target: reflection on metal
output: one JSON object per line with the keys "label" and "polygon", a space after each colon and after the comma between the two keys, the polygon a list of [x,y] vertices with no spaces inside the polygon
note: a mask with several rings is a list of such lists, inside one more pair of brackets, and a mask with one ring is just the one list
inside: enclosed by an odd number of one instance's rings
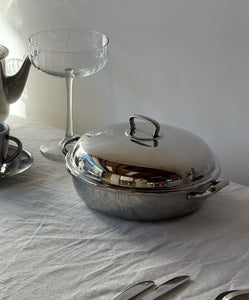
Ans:
{"label": "reflection on metal", "polygon": [[[66,166],[73,178],[73,183],[78,194],[86,203],[90,207],[110,215],[130,220],[162,220],[182,216],[194,211],[201,206],[205,199],[225,186],[228,182],[222,181],[216,181],[220,172],[220,166],[207,144],[198,137],[191,133],[182,129],[164,124],[160,125],[160,137],[158,126],[152,136],[151,122],[142,122],[134,128],[134,117],[131,126],[131,130],[127,129],[127,123],[116,124],[106,129],[94,130],[82,136],[77,143],[73,151],[68,152],[66,156]],[[158,141],[153,148],[153,141]]]}
{"label": "reflection on metal", "polygon": [[8,49],[0,45],[0,78],[1,76],[0,85],[0,122],[4,121],[9,115],[9,104],[13,103],[19,99],[22,93],[26,83],[31,64],[29,59],[27,56],[18,72],[14,75],[10,76],[6,76],[5,69],[5,64],[4,60],[8,53]]}
{"label": "reflection on metal", "polygon": [[[130,137],[134,139],[136,139],[142,141],[149,141],[155,139],[156,139],[159,137],[160,125],[158,122],[146,116],[140,115],[134,115],[129,118],[130,126]],[[155,127],[155,131],[153,135],[153,137],[149,138],[143,138],[137,137],[135,136],[136,130],[135,118],[152,123]]]}
{"label": "reflection on metal", "polygon": [[98,158],[92,155],[88,155],[84,154],[79,158],[75,161],[77,167],[84,175],[93,179],[114,185],[125,187],[138,188],[158,188],[174,186],[179,184],[179,181],[183,181],[182,180],[181,176],[175,173],[163,170],[136,166],[123,164],[110,161]]}
{"label": "reflection on metal", "polygon": [[[19,99],[15,104],[10,106],[10,114],[13,114],[19,116],[23,118],[26,118],[26,109],[28,102],[28,92],[26,87],[24,87],[24,89]],[[18,71],[21,67],[23,62],[23,60],[18,58],[9,58],[7,59],[6,60],[6,73],[8,76],[13,75],[18,72]]]}
{"label": "reflection on metal", "polygon": [[139,145],[147,147],[157,147],[158,145],[158,140],[154,140],[150,141],[152,142],[152,145],[149,144],[149,141],[143,142],[142,142],[135,140],[131,139],[131,142],[133,142]]}
{"label": "reflection on metal", "polygon": [[[134,115],[129,118],[130,128],[125,134],[129,137],[131,141],[138,144],[142,146],[149,147],[157,147],[158,145],[158,139],[160,138],[159,134],[160,128],[160,124],[156,121],[146,116],[140,115]],[[135,136],[136,132],[136,129],[135,118],[148,122],[154,125],[155,126],[155,130],[153,135],[150,136],[152,137],[143,137]],[[150,143],[151,141],[152,143],[152,144]]]}
{"label": "reflection on metal", "polygon": [[[116,124],[105,129],[93,130],[82,136],[75,146],[70,159],[73,173],[77,174],[77,177],[94,182],[99,185],[109,186],[115,188],[128,188],[128,190],[147,190],[151,192],[153,190],[176,190],[188,188],[194,185],[204,185],[217,178],[220,168],[218,163],[207,144],[198,137],[191,133],[182,129],[164,124],[160,125],[155,121],[150,118],[138,115],[130,117],[130,129],[127,129],[127,123]],[[135,118],[143,121],[134,123]]]}

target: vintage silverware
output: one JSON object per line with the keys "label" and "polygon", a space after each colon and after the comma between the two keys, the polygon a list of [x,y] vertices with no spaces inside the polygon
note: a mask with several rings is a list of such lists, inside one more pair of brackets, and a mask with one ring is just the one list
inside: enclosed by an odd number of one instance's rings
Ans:
{"label": "vintage silverware", "polygon": [[[5,123],[4,122],[0,122],[0,167],[1,169],[2,165],[10,162],[14,160],[20,153],[22,149],[22,145],[21,141],[17,138],[13,136],[10,135],[10,130],[9,126]],[[15,151],[9,151],[10,144],[9,143],[10,140],[14,142],[16,144]],[[11,154],[9,153],[12,152]]]}
{"label": "vintage silverware", "polygon": [[[178,276],[172,279],[168,280],[162,284],[158,286],[151,292],[147,295],[141,298],[141,300],[152,300],[156,299],[161,296],[170,291],[181,285],[190,279],[190,277],[185,275],[181,276]],[[129,300],[150,288],[154,286],[156,286],[155,285],[154,281],[145,281],[140,283],[139,283],[127,289],[113,299],[111,300]]]}
{"label": "vintage silverware", "polygon": [[164,283],[158,286],[151,292],[140,299],[141,300],[155,300],[164,295],[170,291],[174,289],[188,281],[190,278],[190,277],[185,275],[183,276],[179,276],[167,281]]}
{"label": "vintage silverware", "polygon": [[207,144],[201,139],[192,133],[177,127],[159,123],[149,117],[138,115],[129,117],[129,122],[114,125],[107,128],[92,130],[82,136],[69,152],[66,147],[70,140],[64,144],[63,150],[66,155],[66,168],[71,175],[76,191],[89,207],[110,215],[124,219],[149,221],[179,217],[194,211],[201,206],[205,199],[220,190],[228,184],[227,180],[218,179],[220,172],[220,165]]}
{"label": "vintage silverware", "polygon": [[[7,163],[4,163],[0,169],[0,178],[6,177],[10,177],[24,172],[29,169],[32,165],[34,160],[33,156],[26,150],[22,149],[19,155],[13,160]],[[16,146],[12,145],[10,145],[8,151],[10,156],[11,155],[16,151]]]}
{"label": "vintage silverware", "polygon": [[221,299],[224,300],[249,300],[249,289],[245,289],[247,290],[240,290],[232,292],[226,295]]}
{"label": "vintage silverware", "polygon": [[155,285],[154,281],[143,281],[145,282],[141,282],[130,287],[120,294],[111,300],[129,300]]}
{"label": "vintage silverware", "polygon": [[5,59],[9,52],[7,48],[1,45],[0,46],[0,79],[1,77],[0,84],[0,122],[5,121],[9,114],[9,104],[13,103],[19,99],[25,86],[30,68],[31,64],[29,57],[26,57],[19,71],[14,75],[10,76],[6,76],[5,71]]}
{"label": "vintage silverware", "polygon": [[224,297],[225,296],[229,294],[230,293],[237,291],[238,290],[229,290],[231,291],[227,291],[223,292],[216,297],[215,300],[222,300]]}

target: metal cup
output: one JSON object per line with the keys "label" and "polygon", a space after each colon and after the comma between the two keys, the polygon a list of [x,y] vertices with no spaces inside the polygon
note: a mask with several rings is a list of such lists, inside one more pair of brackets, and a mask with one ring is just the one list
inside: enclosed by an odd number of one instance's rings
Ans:
{"label": "metal cup", "polygon": [[[20,140],[15,137],[9,135],[9,131],[10,131],[9,127],[6,123],[2,122],[0,124],[0,166],[1,168],[3,164],[8,163],[15,159],[18,156],[22,149],[22,144]],[[17,147],[14,153],[10,155],[8,155],[8,150],[9,140],[11,140],[15,142],[17,146]]]}

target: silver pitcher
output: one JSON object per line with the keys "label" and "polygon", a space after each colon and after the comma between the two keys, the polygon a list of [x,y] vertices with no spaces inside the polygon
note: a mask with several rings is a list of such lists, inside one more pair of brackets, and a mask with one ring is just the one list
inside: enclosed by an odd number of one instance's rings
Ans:
{"label": "silver pitcher", "polygon": [[22,93],[26,83],[28,76],[29,70],[31,65],[28,55],[22,65],[20,69],[15,75],[11,76],[6,76],[5,71],[5,59],[9,52],[7,48],[1,45],[0,46],[0,122],[5,121],[9,114],[9,104],[16,102],[20,97]]}

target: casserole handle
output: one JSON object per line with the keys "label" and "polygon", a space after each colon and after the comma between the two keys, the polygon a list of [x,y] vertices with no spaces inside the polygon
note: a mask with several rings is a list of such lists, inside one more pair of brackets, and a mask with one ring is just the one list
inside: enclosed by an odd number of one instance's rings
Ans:
{"label": "casserole handle", "polygon": [[62,148],[62,152],[65,156],[68,152],[68,149],[66,148],[68,144],[72,144],[71,143],[79,140],[80,136],[75,136],[77,137],[73,137],[68,140],[67,141],[63,143]]}
{"label": "casserole handle", "polygon": [[202,192],[191,192],[187,195],[187,199],[199,199],[206,198],[219,191],[223,188],[229,184],[230,183],[226,180],[223,179],[219,181],[215,181],[211,182],[211,184],[207,189],[206,191]]}
{"label": "casserole handle", "polygon": [[[134,116],[130,116],[129,120],[130,126],[130,131],[129,136],[133,139],[143,141],[149,141],[157,139],[159,137],[160,125],[158,122],[149,117],[142,115],[132,115]],[[154,132],[153,137],[149,138],[140,138],[135,136],[136,129],[135,118],[145,121],[151,122],[155,127],[155,131]]]}

